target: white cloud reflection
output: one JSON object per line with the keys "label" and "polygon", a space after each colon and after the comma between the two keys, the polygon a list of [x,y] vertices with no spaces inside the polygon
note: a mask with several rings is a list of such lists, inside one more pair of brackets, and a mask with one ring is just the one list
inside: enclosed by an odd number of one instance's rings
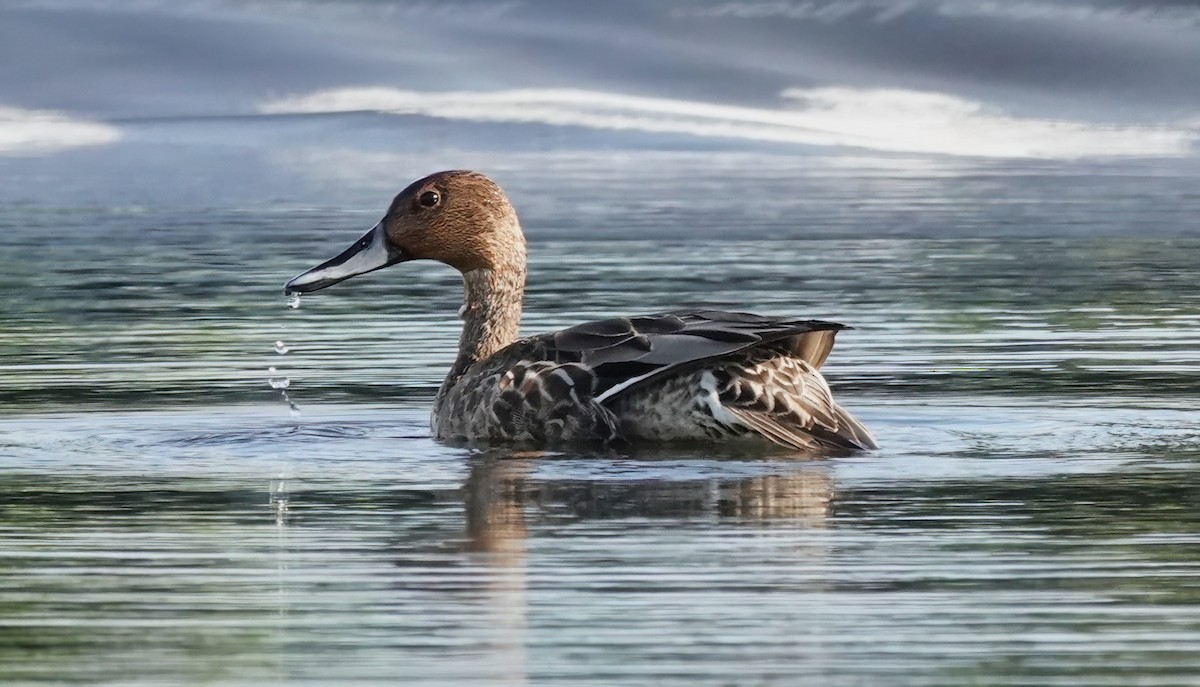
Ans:
{"label": "white cloud reflection", "polygon": [[102,123],[73,118],[58,112],[39,110],[31,110],[0,106],[0,155],[36,155],[57,152],[72,148],[110,144],[121,138],[121,133],[116,127]]}
{"label": "white cloud reflection", "polygon": [[867,19],[882,23],[910,14],[930,12],[949,17],[985,17],[1016,21],[1039,21],[1043,20],[1141,22],[1190,27],[1200,24],[1200,8],[1177,5],[1157,5],[1132,1],[1124,3],[1096,3],[1055,0],[734,0],[712,4],[677,8],[672,13],[679,17],[696,17],[750,19],[776,18],[834,23],[850,19]]}
{"label": "white cloud reflection", "polygon": [[946,94],[894,89],[859,89],[835,87],[784,90],[779,108],[761,108],[570,89],[428,92],[381,87],[325,89],[305,95],[275,99],[259,104],[259,111],[266,114],[329,113],[367,111],[473,121],[537,123],[611,130],[628,130],[821,146],[846,146],[885,152],[935,154],[1000,158],[1073,159],[1095,157],[1165,157],[1190,155],[1200,130],[1187,124],[1117,125],[1020,117],[989,109],[981,103]]}

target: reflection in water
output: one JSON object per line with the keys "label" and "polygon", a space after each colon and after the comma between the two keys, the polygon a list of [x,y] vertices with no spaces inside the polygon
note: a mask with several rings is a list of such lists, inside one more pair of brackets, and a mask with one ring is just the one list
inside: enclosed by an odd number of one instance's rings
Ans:
{"label": "reflection in water", "polygon": [[526,507],[534,511],[534,517],[572,518],[581,520],[638,517],[648,518],[714,516],[764,522],[781,521],[820,525],[829,514],[835,492],[827,468],[818,463],[796,462],[796,467],[779,474],[763,474],[741,477],[644,478],[556,479],[538,475],[539,461],[526,458],[507,458],[495,451],[475,459],[463,488],[470,550],[501,554],[496,560],[518,560],[525,554],[521,543],[527,535]]}
{"label": "reflection in water", "polygon": [[813,525],[822,524],[829,511],[833,495],[832,482],[824,472],[813,471],[784,475],[771,475],[740,480],[731,484],[721,483],[721,497],[719,503],[719,512],[723,515],[762,520],[776,520],[797,519]]}
{"label": "reflection in water", "polygon": [[494,664],[492,673],[500,683],[514,685],[525,684],[527,676],[526,633],[528,611],[527,596],[526,527],[524,509],[525,482],[529,473],[535,466],[531,460],[481,460],[475,462],[463,487],[468,551],[485,553],[488,572],[484,582],[487,595],[484,605],[484,615],[491,620],[485,623],[493,637],[490,642]]}
{"label": "reflection in water", "polygon": [[[716,459],[681,453],[627,457],[470,455],[407,435],[427,414],[381,409],[305,421],[281,433],[279,411],[256,422],[195,418],[192,413],[108,415],[98,435],[95,420],[5,420],[0,427],[24,467],[1,472],[0,664],[13,683],[99,680],[124,685],[131,671],[209,684],[244,684],[247,679],[426,684],[540,684],[546,681],[615,684],[668,670],[677,684],[740,684],[752,664],[764,684],[814,683],[883,684],[898,669],[922,683],[957,684],[997,672],[1036,684],[1052,670],[1092,678],[1110,674],[1099,658],[1117,648],[1126,654],[1125,683],[1153,668],[1180,678],[1192,664],[1200,623],[1193,606],[1196,577],[1193,450],[1153,442],[1174,429],[1179,442],[1191,441],[1187,411],[1121,410],[1109,431],[1073,432],[1050,453],[993,433],[936,426],[954,408],[926,406],[927,417],[907,413],[880,423],[899,445],[923,448],[809,462],[762,456]],[[985,411],[1012,432],[1050,442],[1038,429],[1086,421],[1086,414],[1048,407]],[[29,452],[29,443],[55,446],[53,455]],[[1053,636],[1055,641],[1029,644],[1030,635]],[[1129,456],[1158,456],[1154,466]]]}
{"label": "reflection in water", "polygon": [[486,571],[479,584],[486,593],[482,601],[491,675],[502,684],[525,684],[528,678],[528,629],[531,611],[528,605],[529,564],[528,557],[529,519],[613,520],[620,518],[730,518],[753,523],[800,523],[811,526],[822,524],[828,514],[833,495],[832,481],[824,469],[803,463],[783,474],[768,474],[738,478],[718,477],[686,480],[608,479],[582,480],[539,477],[539,459],[493,451],[472,457],[469,474],[462,488],[467,537],[465,551],[482,555]]}
{"label": "reflection in water", "polygon": [[526,491],[526,481],[536,466],[536,461],[519,459],[477,458],[473,463],[463,489],[467,533],[469,541],[468,550],[497,554],[492,560],[505,564],[518,564],[524,559],[526,530],[524,510],[524,495]]}

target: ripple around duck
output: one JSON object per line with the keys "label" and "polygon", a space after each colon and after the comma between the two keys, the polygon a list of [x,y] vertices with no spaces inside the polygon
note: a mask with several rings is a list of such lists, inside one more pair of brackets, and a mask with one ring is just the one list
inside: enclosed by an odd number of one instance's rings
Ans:
{"label": "ripple around duck", "polygon": [[169,446],[213,446],[234,445],[289,440],[307,441],[334,440],[362,438],[368,435],[368,431],[359,426],[327,425],[302,425],[293,427],[264,430],[262,428],[198,434],[166,441],[161,444]]}

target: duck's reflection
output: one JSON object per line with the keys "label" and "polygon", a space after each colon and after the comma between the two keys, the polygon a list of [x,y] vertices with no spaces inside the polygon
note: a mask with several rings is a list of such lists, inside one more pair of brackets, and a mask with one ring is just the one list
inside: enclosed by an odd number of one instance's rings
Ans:
{"label": "duck's reflection", "polygon": [[592,479],[550,477],[542,468],[555,466],[547,460],[509,454],[486,453],[475,456],[462,492],[466,519],[467,551],[481,555],[486,572],[484,586],[490,654],[489,674],[509,684],[523,684],[527,682],[525,632],[528,623],[527,588],[527,543],[530,527],[543,520],[666,517],[734,518],[764,526],[785,523],[804,526],[821,526],[829,514],[834,494],[827,468],[815,463],[792,464],[774,473],[740,476],[623,479],[604,474]]}
{"label": "duck's reflection", "polygon": [[481,460],[472,467],[463,490],[468,551],[482,553],[488,570],[484,583],[487,600],[484,608],[488,617],[485,625],[490,651],[488,671],[493,680],[506,684],[521,685],[527,682],[525,631],[527,626],[526,531],[524,508],[527,475],[535,468],[530,460]]}
{"label": "duck's reflection", "polygon": [[829,513],[835,490],[826,468],[820,464],[808,463],[758,475],[664,477],[651,470],[646,478],[628,479],[603,474],[594,479],[578,478],[556,478],[536,473],[547,463],[527,458],[516,459],[499,454],[477,455],[463,488],[470,550],[512,554],[525,549],[522,540],[527,536],[527,518],[552,517],[556,518],[599,519],[646,517],[715,516],[766,522],[773,521],[821,525]]}
{"label": "duck's reflection", "polygon": [[536,467],[533,460],[483,458],[473,465],[463,488],[468,550],[497,554],[493,560],[496,564],[515,563],[524,559],[526,530],[524,509],[527,478]]}
{"label": "duck's reflection", "polygon": [[743,479],[719,485],[720,498],[717,503],[717,511],[720,515],[767,521],[803,520],[812,525],[823,524],[829,512],[834,493],[830,477],[824,472],[809,471],[799,473],[768,475]]}

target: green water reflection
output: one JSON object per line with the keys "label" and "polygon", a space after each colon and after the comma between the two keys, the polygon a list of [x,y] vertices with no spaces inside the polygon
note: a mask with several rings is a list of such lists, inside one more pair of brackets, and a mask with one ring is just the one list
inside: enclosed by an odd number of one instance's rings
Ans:
{"label": "green water reflection", "polygon": [[[439,445],[428,437],[428,407],[458,338],[461,280],[441,266],[407,264],[304,299],[300,310],[288,309],[279,288],[286,278],[337,250],[377,218],[356,205],[310,209],[58,208],[10,204],[0,208],[0,674],[3,684],[920,684],[1193,684],[1200,680],[1200,434],[1194,402],[1200,395],[1200,239],[1189,236],[1197,208],[1194,177],[981,170],[908,177],[832,169],[803,174],[797,162],[683,157],[689,184],[638,158],[613,164],[611,177],[572,176],[566,166],[506,167],[530,236],[532,264],[525,328],[534,333],[601,316],[699,306],[806,315],[849,323],[826,369],[836,395],[880,436],[880,452],[808,461],[689,448],[632,455],[490,455]],[[293,417],[267,379],[285,377],[302,414]]]}

